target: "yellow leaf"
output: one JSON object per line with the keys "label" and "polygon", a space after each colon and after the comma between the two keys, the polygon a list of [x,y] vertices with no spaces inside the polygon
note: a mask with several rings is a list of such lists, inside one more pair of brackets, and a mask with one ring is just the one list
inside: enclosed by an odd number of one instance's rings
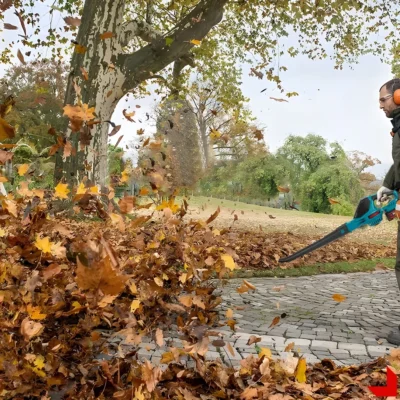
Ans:
{"label": "yellow leaf", "polygon": [[164,354],[163,352],[160,363],[163,364],[168,364],[172,361],[174,360],[174,354],[173,356],[172,352],[165,352]]}
{"label": "yellow leaf", "polygon": [[252,284],[246,280],[243,280],[243,282],[249,289],[256,290],[256,287]]}
{"label": "yellow leaf", "polygon": [[145,397],[142,391],[142,389],[143,385],[142,384],[139,388],[135,389],[135,398],[134,396],[133,400],[145,400]]}
{"label": "yellow leaf", "polygon": [[4,237],[6,235],[6,231],[2,228],[0,228],[0,237]]}
{"label": "yellow leaf", "polygon": [[[182,273],[179,278],[179,281],[184,284],[186,282],[187,278],[187,273]],[[0,236],[1,238],[1,234],[0,232]]]}
{"label": "yellow leaf", "polygon": [[230,269],[232,272],[236,267],[235,263],[234,261],[232,257],[233,256],[227,255],[229,254],[225,254],[221,256],[221,258],[224,262],[226,268]]}
{"label": "yellow leaf", "polygon": [[214,140],[220,138],[222,136],[221,132],[217,131],[218,130],[211,129],[211,132],[209,136],[210,136],[210,139]]}
{"label": "yellow leaf", "polygon": [[201,43],[201,41],[199,40],[193,39],[189,42],[192,44],[196,45],[200,45]]}
{"label": "yellow leaf", "polygon": [[120,181],[121,179],[121,182],[126,182],[128,181],[130,176],[130,173],[126,168],[123,172],[122,170]]}
{"label": "yellow leaf", "polygon": [[37,248],[42,251],[42,252],[51,254],[51,247],[53,243],[51,243],[48,237],[45,237],[41,238],[38,236],[37,235],[36,239],[35,243],[34,243]]}
{"label": "yellow leaf", "polygon": [[226,312],[226,316],[228,319],[232,319],[233,317],[233,310],[229,308]]}
{"label": "yellow leaf", "polygon": [[259,357],[260,358],[264,356],[270,359],[272,358],[272,353],[270,349],[268,348],[261,348],[261,350],[259,354],[258,353]]}
{"label": "yellow leaf", "polygon": [[296,370],[296,379],[299,383],[303,383],[306,382],[306,371],[307,367],[306,360],[303,358],[301,358],[298,362]]}
{"label": "yellow leaf", "polygon": [[70,191],[68,188],[68,184],[59,183],[55,188],[55,196],[61,199],[66,199],[69,197],[67,196]]}
{"label": "yellow leaf", "polygon": [[28,304],[27,307],[27,311],[29,315],[32,320],[41,320],[45,319],[47,315],[46,314],[42,314],[40,308],[38,307],[33,306],[30,304]]}
{"label": "yellow leaf", "polygon": [[179,302],[183,304],[183,305],[187,307],[191,307],[193,302],[193,299],[191,295],[182,295],[184,296],[180,296],[178,300],[179,300]]}
{"label": "yellow leaf", "polygon": [[139,308],[140,304],[140,300],[133,300],[130,307],[131,312],[134,312]]}
{"label": "yellow leaf", "polygon": [[161,279],[162,278],[156,277],[155,276],[154,281],[158,286],[162,287],[163,285],[163,280]]}
{"label": "yellow leaf", "polygon": [[99,194],[99,190],[98,186],[92,186],[91,188],[90,186],[89,193],[92,194]]}
{"label": "yellow leaf", "polygon": [[346,297],[340,294],[336,294],[332,295],[333,300],[334,300],[338,302],[342,302],[347,299],[346,298]]}
{"label": "yellow leaf", "polygon": [[12,138],[15,136],[15,128],[10,125],[2,118],[0,118],[0,140]]}
{"label": "yellow leaf", "polygon": [[28,170],[29,168],[29,164],[23,164],[18,167],[18,172],[19,176],[24,176]]}
{"label": "yellow leaf", "polygon": [[87,47],[77,44],[75,44],[75,52],[79,54],[84,54],[86,52],[87,48]]}
{"label": "yellow leaf", "polygon": [[131,284],[130,282],[129,288],[132,294],[136,295],[138,293],[136,285],[133,281]]}
{"label": "yellow leaf", "polygon": [[41,355],[37,355],[35,361],[34,360],[34,365],[39,369],[43,369],[45,366],[45,360],[43,356]]}
{"label": "yellow leaf", "polygon": [[84,184],[85,183],[81,182],[77,189],[76,195],[77,193],[77,195],[81,194],[85,194],[86,193],[86,189]]}
{"label": "yellow leaf", "polygon": [[74,309],[77,309],[82,307],[82,306],[78,301],[74,301],[73,303],[72,301],[72,305]]}

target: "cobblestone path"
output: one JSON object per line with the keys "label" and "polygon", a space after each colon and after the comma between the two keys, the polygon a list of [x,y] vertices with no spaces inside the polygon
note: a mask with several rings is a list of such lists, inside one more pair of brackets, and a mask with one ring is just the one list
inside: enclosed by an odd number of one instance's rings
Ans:
{"label": "cobblestone path", "polygon": [[[268,347],[274,356],[285,358],[289,353],[282,352],[288,344],[294,342],[293,350],[305,356],[308,362],[312,363],[324,358],[330,358],[338,364],[358,364],[388,353],[393,346],[384,339],[390,330],[400,325],[400,294],[393,271],[379,271],[372,273],[362,273],[327,275],[293,278],[254,278],[248,279],[257,289],[241,295],[236,290],[242,283],[241,279],[229,281],[221,290],[223,302],[220,309],[222,319],[226,319],[225,314],[228,307],[235,311],[233,317],[237,322],[235,333],[225,326],[219,329],[225,341],[229,341],[234,349],[234,357],[223,349],[217,349],[210,344],[206,359],[221,357],[228,363],[237,364],[251,353],[256,353],[255,345],[247,345],[248,338],[252,335],[261,337],[260,347]],[[157,363],[165,349],[156,349],[155,343],[142,343],[139,355]],[[337,302],[332,299],[332,294],[340,294],[347,297],[343,302]],[[269,328],[275,316],[281,316],[280,323]],[[179,339],[171,339],[169,345],[180,347]]]}

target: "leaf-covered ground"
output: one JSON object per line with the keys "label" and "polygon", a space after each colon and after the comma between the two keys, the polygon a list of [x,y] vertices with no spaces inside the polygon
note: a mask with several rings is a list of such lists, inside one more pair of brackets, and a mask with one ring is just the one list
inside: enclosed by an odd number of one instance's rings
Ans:
{"label": "leaf-covered ground", "polygon": [[[25,190],[21,196],[1,197],[0,224],[1,245],[0,272],[0,397],[6,399],[162,399],[167,398],[186,399],[281,399],[374,398],[367,386],[384,384],[386,377],[384,371],[388,361],[381,359],[363,366],[337,368],[329,359],[315,366],[307,366],[304,359],[292,356],[289,363],[272,359],[266,348],[242,361],[239,369],[228,368],[219,361],[204,361],[210,343],[230,347],[222,341],[216,328],[226,325],[235,330],[236,319],[228,313],[226,319],[219,320],[217,309],[221,301],[210,278],[216,274],[222,281],[241,265],[272,268],[277,266],[277,258],[306,244],[307,240],[290,234],[266,235],[260,232],[236,232],[212,227],[219,212],[212,213],[207,220],[189,220],[183,218],[187,210],[187,204],[177,205],[173,199],[159,207],[162,217],[155,222],[150,217],[127,217],[138,208],[133,197],[125,197],[118,202],[120,213],[105,209],[94,190],[82,186],[72,199],[75,211],[97,212],[104,222],[78,222],[58,216],[53,207],[52,195]],[[164,332],[175,329],[183,341],[183,348],[171,348],[162,354],[162,367],[147,362],[141,364],[137,359],[137,345],[144,341],[153,341],[160,349],[165,343]],[[325,258],[352,253],[354,257],[373,257],[373,251],[388,255],[382,246],[368,252],[366,248],[345,249],[342,242],[325,251]],[[116,348],[112,340],[115,335],[122,336],[132,347],[128,353]],[[245,281],[239,291],[244,295],[255,288]],[[59,186],[54,195],[59,197],[68,188]]]}

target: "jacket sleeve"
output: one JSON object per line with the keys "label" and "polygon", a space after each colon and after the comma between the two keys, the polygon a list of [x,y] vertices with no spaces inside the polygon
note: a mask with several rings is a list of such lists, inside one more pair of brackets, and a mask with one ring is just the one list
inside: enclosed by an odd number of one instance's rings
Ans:
{"label": "jacket sleeve", "polygon": [[393,190],[394,188],[394,165],[392,165],[388,171],[385,177],[383,182],[383,186],[389,189]]}
{"label": "jacket sleeve", "polygon": [[392,147],[392,154],[394,165],[393,163],[394,177],[394,187],[392,187],[396,190],[400,190],[400,135],[398,131],[394,136],[393,138]]}

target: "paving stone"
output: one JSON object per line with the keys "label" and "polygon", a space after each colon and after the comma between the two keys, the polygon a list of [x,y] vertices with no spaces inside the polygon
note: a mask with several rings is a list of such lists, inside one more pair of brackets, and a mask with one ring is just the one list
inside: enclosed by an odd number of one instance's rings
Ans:
{"label": "paving stone", "polygon": [[314,340],[313,339],[311,346],[311,348],[320,347],[320,348],[333,349],[337,348],[338,345],[337,342],[330,341]]}
{"label": "paving stone", "polygon": [[338,343],[338,347],[339,349],[350,350],[366,350],[366,346],[364,344],[348,343]]}

